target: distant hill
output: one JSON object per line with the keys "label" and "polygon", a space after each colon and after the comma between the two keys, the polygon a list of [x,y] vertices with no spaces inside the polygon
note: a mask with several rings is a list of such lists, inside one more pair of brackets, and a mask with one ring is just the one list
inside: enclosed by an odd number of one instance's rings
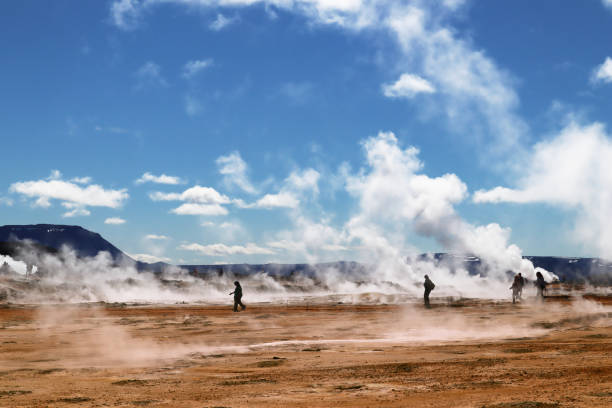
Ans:
{"label": "distant hill", "polygon": [[[52,253],[56,252],[65,244],[74,249],[79,257],[92,257],[103,251],[108,252],[116,262],[133,262],[137,269],[143,271],[161,272],[170,265],[160,262],[152,264],[136,261],[96,233],[77,226],[46,224],[35,225],[6,225],[0,227],[0,254],[13,256],[18,253],[18,248],[23,245],[22,240],[31,240],[39,250]],[[360,263],[339,261],[319,264],[238,264],[216,265],[179,265],[195,275],[204,276],[227,274],[238,276],[261,272],[280,278],[290,278],[295,275],[314,278],[317,270],[332,269],[357,279],[361,276],[366,276],[368,267]],[[563,282],[589,282],[595,284],[612,285],[612,263],[598,258],[578,258],[535,256],[524,256],[537,266],[557,274]],[[461,267],[473,274],[480,272],[481,260],[473,256],[440,253],[428,255],[424,254],[420,258],[432,257],[434,263],[443,264],[451,269]]]}
{"label": "distant hill", "polygon": [[97,255],[101,251],[106,251],[117,261],[123,258],[131,259],[127,255],[96,233],[90,231],[78,226],[47,224],[38,224],[34,225],[6,225],[0,227],[0,248],[6,248],[7,251],[14,246],[14,242],[18,241],[29,240],[43,247],[58,251],[63,245],[67,245],[76,251],[78,257],[92,257]]}

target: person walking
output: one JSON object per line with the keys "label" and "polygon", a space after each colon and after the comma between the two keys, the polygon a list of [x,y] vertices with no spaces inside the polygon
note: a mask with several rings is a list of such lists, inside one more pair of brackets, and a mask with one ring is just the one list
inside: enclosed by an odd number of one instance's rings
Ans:
{"label": "person walking", "polygon": [[522,294],[523,288],[526,282],[524,277],[522,277],[522,275],[519,271],[518,276],[518,298],[521,299],[522,299]]}
{"label": "person walking", "polygon": [[241,306],[241,309],[245,311],[246,307],[241,301],[242,297],[242,289],[240,283],[237,281],[234,282],[235,287],[234,291],[230,293],[230,295],[234,294],[234,306],[233,310],[234,312],[238,312],[238,306]]}
{"label": "person walking", "polygon": [[430,308],[429,293],[435,288],[435,284],[429,279],[428,274],[423,277],[425,278],[424,287],[424,301],[425,307]]}

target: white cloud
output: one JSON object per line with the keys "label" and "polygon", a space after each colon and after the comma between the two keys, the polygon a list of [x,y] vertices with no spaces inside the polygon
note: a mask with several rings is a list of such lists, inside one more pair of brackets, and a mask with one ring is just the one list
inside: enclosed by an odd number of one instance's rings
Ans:
{"label": "white cloud", "polygon": [[156,62],[149,61],[144,64],[137,70],[135,74],[137,81],[136,85],[136,89],[140,90],[150,88],[165,87],[169,85],[161,73],[161,68]]}
{"label": "white cloud", "polygon": [[142,176],[135,181],[136,184],[141,184],[149,182],[163,184],[175,185],[185,183],[178,177],[174,176],[170,176],[163,174],[156,176],[146,171]]}
{"label": "white cloud", "polygon": [[425,79],[415,75],[405,73],[401,75],[397,81],[391,84],[384,84],[382,87],[384,95],[390,98],[412,98],[420,93],[425,93],[430,94],[435,92],[435,89],[431,83]]}
{"label": "white cloud", "polygon": [[594,83],[612,83],[612,60],[610,57],[606,57],[605,61],[601,65],[597,66],[593,73],[590,80]]}
{"label": "white cloud", "polygon": [[164,235],[149,234],[145,236],[145,239],[152,240],[166,240],[170,238]]}
{"label": "white cloud", "polygon": [[178,215],[208,215],[212,216],[217,215],[227,215],[228,213],[226,208],[218,204],[207,204],[189,203],[185,203],[174,209],[171,212]]}
{"label": "white cloud", "polygon": [[253,194],[257,192],[257,189],[253,186],[248,177],[248,167],[245,161],[241,157],[240,152],[235,151],[227,155],[221,156],[215,160],[218,167],[219,173],[223,175],[224,182],[229,187],[236,186],[248,193]]}
{"label": "white cloud", "polygon": [[287,178],[286,181],[288,188],[300,191],[312,191],[315,195],[319,193],[318,183],[320,178],[320,173],[312,168],[307,168],[301,172],[297,171],[292,172]]}
{"label": "white cloud", "polygon": [[271,249],[258,246],[253,243],[248,243],[244,246],[238,245],[227,245],[220,243],[207,245],[203,245],[195,243],[189,244],[182,244],[177,249],[197,252],[205,255],[212,256],[239,255],[268,255],[276,253]]}
{"label": "white cloud", "polygon": [[105,219],[104,223],[107,224],[116,225],[120,225],[125,223],[127,221],[123,219],[118,217],[111,217],[106,219]]}
{"label": "white cloud", "polygon": [[149,197],[154,201],[185,201],[193,203],[208,204],[226,204],[230,202],[230,199],[225,195],[220,193],[213,188],[196,185],[187,189],[181,193],[170,193],[154,192],[149,194]]}
{"label": "white cloud", "polygon": [[140,14],[141,3],[137,0],[116,0],[111,5],[111,18],[114,24],[118,27],[125,30],[130,30],[136,28]]}
{"label": "white cloud", "polygon": [[215,20],[213,21],[209,24],[209,28],[214,31],[219,31],[239,21],[239,17],[237,16],[227,17],[220,13],[218,13]]}
{"label": "white cloud", "polygon": [[193,77],[205,69],[211,67],[213,64],[213,60],[211,58],[200,60],[191,60],[184,64],[182,76],[185,78],[189,79]]}
{"label": "white cloud", "polygon": [[78,184],[87,184],[91,183],[92,179],[91,177],[76,177],[69,180],[71,181]]}
{"label": "white cloud", "polygon": [[612,173],[609,168],[612,161],[612,138],[605,130],[603,124],[595,123],[585,127],[572,122],[556,136],[536,144],[526,161],[528,165],[522,166],[515,188],[497,187],[487,191],[482,190],[474,193],[473,201],[480,203],[512,202],[517,203],[545,203],[576,211],[575,228],[576,232],[573,236],[590,249],[596,251],[599,256],[612,260],[612,223],[609,212],[612,207]]}
{"label": "white cloud", "polygon": [[128,254],[130,257],[138,261],[148,263],[155,263],[160,262],[169,263],[173,260],[171,258],[158,256],[149,254]]}
{"label": "white cloud", "polygon": [[92,213],[91,212],[85,208],[81,206],[74,206],[67,203],[63,203],[64,206],[70,210],[68,211],[62,215],[63,217],[67,218],[79,216],[88,216]]}
{"label": "white cloud", "polygon": [[612,9],[612,0],[602,0],[602,2],[604,6]]}
{"label": "white cloud", "polygon": [[116,208],[120,207],[129,196],[126,189],[115,190],[109,189],[105,189],[98,185],[93,184],[82,186],[70,181],[61,180],[55,177],[61,177],[61,172],[54,173],[52,179],[20,182],[13,183],[10,187],[11,192],[20,194],[35,199],[34,205],[46,208],[50,206],[53,199],[60,201],[63,206],[73,210],[63,215],[68,217],[79,215],[89,215],[89,211],[85,207],[94,206]]}
{"label": "white cloud", "polygon": [[295,208],[299,205],[299,201],[292,193],[288,192],[281,192],[277,194],[266,194],[255,203],[254,207],[259,208],[269,209],[274,208]]}

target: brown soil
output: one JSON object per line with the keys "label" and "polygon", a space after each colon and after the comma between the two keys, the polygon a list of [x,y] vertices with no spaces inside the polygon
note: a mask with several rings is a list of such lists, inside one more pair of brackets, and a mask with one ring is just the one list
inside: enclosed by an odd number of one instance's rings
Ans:
{"label": "brown soil", "polygon": [[437,302],[437,306],[427,311],[419,305],[249,305],[245,312],[233,313],[230,306],[164,305],[110,305],[0,306],[0,407],[135,407],[468,407],[505,408],[612,407],[612,310],[609,297],[575,302],[569,297],[548,299],[542,304],[514,304],[484,301]]}

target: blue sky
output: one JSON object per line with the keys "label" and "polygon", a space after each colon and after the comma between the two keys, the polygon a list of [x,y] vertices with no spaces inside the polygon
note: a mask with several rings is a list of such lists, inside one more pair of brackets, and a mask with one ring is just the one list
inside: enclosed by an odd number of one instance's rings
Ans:
{"label": "blue sky", "polygon": [[611,140],[607,131],[612,93],[612,57],[612,3],[606,0],[572,1],[498,1],[272,0],[268,1],[178,0],[128,0],[89,2],[69,1],[9,1],[1,3],[0,126],[3,155],[0,165],[0,224],[58,223],[77,224],[97,232],[128,253],[146,260],[161,259],[175,263],[327,261],[426,251],[469,251],[485,256],[518,248],[525,254],[612,257],[612,237],[606,216],[612,208]]}

